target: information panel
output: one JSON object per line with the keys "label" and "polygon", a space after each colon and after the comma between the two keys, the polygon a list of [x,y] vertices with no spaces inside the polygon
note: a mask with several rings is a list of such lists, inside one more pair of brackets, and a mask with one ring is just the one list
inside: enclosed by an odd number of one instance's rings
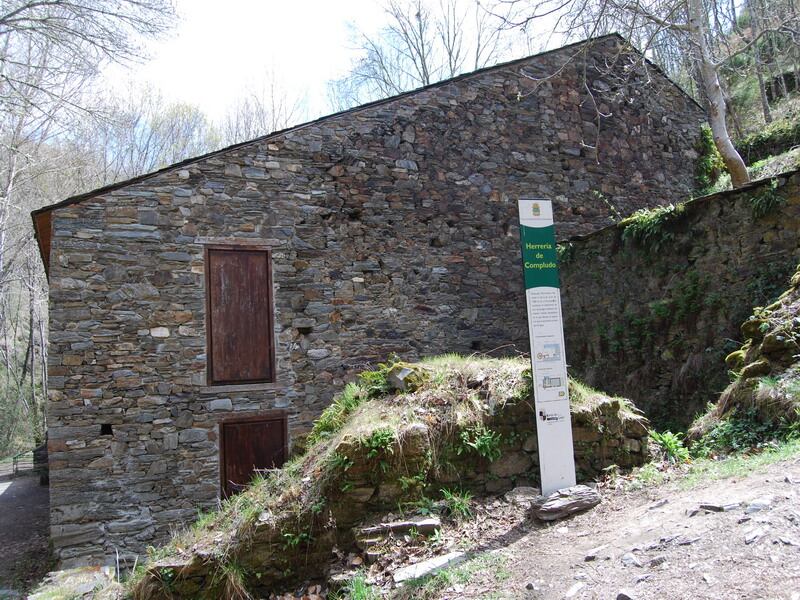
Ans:
{"label": "information panel", "polygon": [[563,329],[552,204],[549,200],[519,199],[520,231],[526,297],[537,427],[538,449],[541,476],[542,494],[547,495],[559,489],[573,486],[576,482]]}

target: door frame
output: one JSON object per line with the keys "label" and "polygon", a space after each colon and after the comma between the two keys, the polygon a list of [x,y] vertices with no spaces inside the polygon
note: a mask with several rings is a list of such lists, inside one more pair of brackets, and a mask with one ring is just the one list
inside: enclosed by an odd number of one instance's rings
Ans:
{"label": "door frame", "polygon": [[225,425],[247,423],[263,421],[281,421],[283,438],[283,450],[285,461],[289,460],[288,414],[287,409],[271,409],[255,413],[251,413],[241,416],[233,416],[221,419],[218,423],[218,438],[219,442],[218,449],[219,460],[220,492],[220,499],[224,499],[228,497],[225,492],[227,479],[226,474],[225,445]]}

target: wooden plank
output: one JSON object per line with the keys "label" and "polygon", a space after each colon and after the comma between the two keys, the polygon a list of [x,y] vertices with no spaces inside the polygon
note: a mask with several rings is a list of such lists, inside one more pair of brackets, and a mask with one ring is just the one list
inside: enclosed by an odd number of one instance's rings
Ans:
{"label": "wooden plank", "polygon": [[52,231],[52,211],[47,210],[39,213],[34,216],[36,226],[35,233],[46,274],[49,276],[51,247]]}
{"label": "wooden plank", "polygon": [[207,286],[209,383],[225,384],[274,382],[274,350],[272,306],[271,262],[268,250],[239,247],[207,248]]}

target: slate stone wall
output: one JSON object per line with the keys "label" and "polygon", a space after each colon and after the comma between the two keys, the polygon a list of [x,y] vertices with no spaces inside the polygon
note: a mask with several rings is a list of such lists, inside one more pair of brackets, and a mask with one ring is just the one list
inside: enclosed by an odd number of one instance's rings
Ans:
{"label": "slate stone wall", "polygon": [[[120,554],[125,560],[167,537],[170,530],[218,501],[218,422],[231,415],[283,408],[289,413],[290,436],[305,430],[352,373],[395,352],[405,358],[448,352],[508,352],[527,348],[518,248],[516,200],[521,195],[553,198],[560,236],[586,233],[611,222],[614,211],[625,213],[683,195],[691,187],[701,113],[698,107],[653,71],[653,87],[626,86],[595,68],[617,52],[619,38],[607,37],[549,80],[534,79],[557,71],[577,50],[573,47],[500,67],[244,144],[54,210],[50,274],[49,433],[52,537],[57,556],[69,565]],[[204,242],[264,243],[272,248],[278,381],[273,385],[219,388],[206,386]],[[593,98],[583,93],[583,60]],[[101,424],[112,426],[111,435],[101,435]],[[595,104],[607,117],[598,121]]]}
{"label": "slate stone wall", "polygon": [[[741,346],[743,338],[739,325],[751,315],[753,307],[770,304],[786,289],[800,259],[800,175],[797,171],[771,180],[762,181],[740,191],[724,192],[687,203],[684,211],[660,230],[664,240],[656,250],[623,238],[623,227],[612,227],[571,242],[561,272],[566,351],[572,375],[608,393],[630,397],[658,429],[683,429],[711,402],[715,402],[730,381],[724,357]],[[761,217],[758,208],[774,202],[774,207]]]}

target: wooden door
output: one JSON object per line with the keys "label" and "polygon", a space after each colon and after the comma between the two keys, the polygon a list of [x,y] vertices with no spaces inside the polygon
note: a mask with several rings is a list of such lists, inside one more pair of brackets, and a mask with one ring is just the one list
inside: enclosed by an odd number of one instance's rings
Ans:
{"label": "wooden door", "polygon": [[223,497],[227,497],[240,491],[251,481],[257,469],[279,468],[287,459],[287,420],[285,415],[270,415],[223,421],[220,426],[220,444],[221,484]]}

